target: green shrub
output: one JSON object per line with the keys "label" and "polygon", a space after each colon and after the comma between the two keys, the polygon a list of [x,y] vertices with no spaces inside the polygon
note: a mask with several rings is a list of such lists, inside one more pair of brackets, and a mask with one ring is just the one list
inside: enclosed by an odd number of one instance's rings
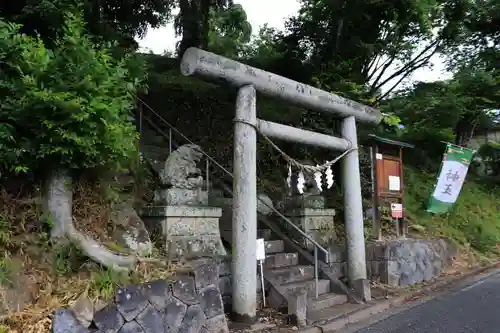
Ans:
{"label": "green shrub", "polygon": [[0,172],[21,172],[31,170],[49,170],[55,167],[70,169],[92,168],[124,162],[136,151],[138,135],[128,115],[134,106],[134,96],[141,83],[142,78],[137,76],[139,63],[129,56],[119,59],[112,58],[109,46],[95,45],[87,34],[80,14],[66,13],[64,28],[52,49],[47,48],[39,38],[33,38],[21,33],[19,25],[0,20],[0,61],[2,68],[0,79]]}

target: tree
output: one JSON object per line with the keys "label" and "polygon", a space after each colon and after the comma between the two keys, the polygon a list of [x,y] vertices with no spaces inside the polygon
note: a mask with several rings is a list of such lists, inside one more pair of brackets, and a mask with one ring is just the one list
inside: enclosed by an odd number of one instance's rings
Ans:
{"label": "tree", "polygon": [[240,57],[244,54],[246,45],[250,42],[252,31],[252,26],[247,20],[247,16],[245,11],[242,6],[238,4],[234,4],[228,8],[219,10],[212,9],[210,13],[208,40],[207,50],[224,56],[233,58]]}
{"label": "tree", "polygon": [[233,0],[178,0],[179,14],[176,16],[174,24],[177,36],[182,36],[181,40],[178,44],[177,50],[180,57],[184,54],[185,50],[190,47],[198,47],[203,49],[207,49],[209,41],[210,21],[210,13],[212,9],[216,11],[231,7],[233,4]]}
{"label": "tree", "polygon": [[282,32],[275,28],[269,27],[268,24],[264,24],[263,26],[259,28],[257,35],[253,37],[251,41],[246,45],[244,54],[244,58],[256,60],[258,59],[262,61],[280,59],[283,55],[283,51],[280,47],[281,42],[284,37]]}
{"label": "tree", "polygon": [[56,167],[71,170],[100,167],[126,160],[135,154],[137,139],[135,127],[129,120],[129,113],[134,106],[134,94],[142,82],[136,66],[134,58],[127,56],[121,59],[113,59],[108,49],[96,46],[84,29],[84,22],[81,16],[67,12],[61,35],[52,49],[47,48],[41,39],[20,33],[22,27],[7,21],[0,21],[0,59],[3,74],[0,78],[0,139],[0,158],[3,171],[52,170]]}
{"label": "tree", "polygon": [[[451,80],[426,83],[420,82],[394,96],[384,107],[384,112],[392,112],[400,117],[408,132],[414,137],[430,137],[434,139],[440,135],[442,140],[454,139],[455,143],[465,147],[469,142],[477,126],[487,127],[493,123],[495,117],[490,111],[495,108],[500,100],[499,88],[500,84],[500,77],[491,72],[484,71],[479,69],[463,69],[457,72]],[[449,137],[453,134],[454,138]]]}
{"label": "tree", "polygon": [[119,2],[112,0],[41,0],[37,1],[21,0],[19,1],[0,1],[0,15],[5,19],[21,25],[21,31],[30,35],[39,35],[46,44],[56,39],[65,20],[64,14],[76,6],[80,8],[83,12],[89,33],[94,36],[102,38],[107,41],[117,41],[126,46],[137,46],[133,38],[143,36],[149,26],[155,28],[165,24],[169,18],[175,2],[162,0],[124,0]]}
{"label": "tree", "polygon": [[107,267],[131,269],[138,259],[134,256],[123,256],[112,252],[74,227],[72,216],[72,203],[71,173],[104,166],[108,168],[127,161],[137,154],[138,133],[129,119],[129,113],[134,106],[134,96],[141,83],[141,77],[135,76],[137,65],[130,56],[118,60],[111,56],[109,49],[97,46],[85,32],[83,18],[73,10],[65,13],[65,19],[59,38],[52,43],[53,47],[49,49],[40,38],[20,34],[21,26],[5,21],[0,21],[0,58],[3,74],[0,80],[1,93],[0,100],[0,170],[10,172],[32,171],[44,177],[46,194],[44,205],[44,216],[51,229],[51,240],[56,244],[65,239],[73,243],[92,259]]}
{"label": "tree", "polygon": [[[450,37],[450,32],[461,24],[462,15],[452,15],[454,9],[453,5],[467,1],[426,0],[370,1],[320,0],[302,0],[302,5],[298,15],[288,22],[289,37],[296,40],[295,45],[303,50],[304,60],[311,67],[312,75],[326,89],[337,91],[350,90],[345,85],[355,85],[358,91],[362,91],[367,99],[376,96],[372,103],[376,103],[388,95],[406,78],[417,69],[428,65],[430,58],[440,50]],[[396,70],[392,74],[388,71],[395,66]],[[380,93],[382,86],[386,88],[384,93]],[[387,88],[389,82],[393,85]]]}
{"label": "tree", "polygon": [[482,62],[486,59],[493,57],[499,58],[498,54],[500,47],[500,3],[495,0],[471,0],[467,2],[467,6],[463,6],[456,9],[457,15],[463,18],[463,24],[460,28],[454,30],[454,37],[446,46],[445,52],[449,56],[449,66],[452,71],[456,67],[461,67],[465,64],[473,66],[475,62]]}

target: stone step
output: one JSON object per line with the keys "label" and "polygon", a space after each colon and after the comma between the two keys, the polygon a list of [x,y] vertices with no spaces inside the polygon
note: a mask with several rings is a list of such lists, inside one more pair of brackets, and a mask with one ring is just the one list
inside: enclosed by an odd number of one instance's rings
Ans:
{"label": "stone step", "polygon": [[265,243],[265,250],[266,254],[268,254],[284,252],[284,241],[282,240],[266,240]]}
{"label": "stone step", "polygon": [[339,305],[330,307],[322,309],[315,310],[307,312],[307,320],[310,325],[317,322],[324,321],[328,322],[337,318],[348,315],[353,312],[371,306],[370,304],[360,304],[347,303]]}
{"label": "stone step", "polygon": [[308,311],[312,311],[319,310],[346,303],[348,300],[347,295],[343,295],[332,293],[328,293],[319,296],[318,298],[313,297],[308,299],[308,305],[307,307]]}
{"label": "stone step", "polygon": [[260,228],[257,231],[257,237],[258,239],[263,238],[265,241],[270,240],[271,240],[272,236],[272,232],[270,229]]}
{"label": "stone step", "polygon": [[281,284],[284,283],[288,283],[300,281],[304,281],[309,280],[314,278],[314,267],[309,265],[298,265],[294,266],[281,268],[278,268],[266,271],[265,273],[276,280]]}
{"label": "stone step", "polygon": [[294,266],[298,264],[298,254],[296,253],[274,253],[276,254],[272,254],[266,255],[266,259],[264,262],[264,268],[269,269],[277,268],[281,267]]}
{"label": "stone step", "polygon": [[[296,293],[299,289],[306,288],[308,297],[315,297],[315,279],[312,280],[296,282],[281,284],[281,287],[286,289],[286,293]],[[325,294],[330,293],[330,280],[318,279],[318,295],[322,295]]]}

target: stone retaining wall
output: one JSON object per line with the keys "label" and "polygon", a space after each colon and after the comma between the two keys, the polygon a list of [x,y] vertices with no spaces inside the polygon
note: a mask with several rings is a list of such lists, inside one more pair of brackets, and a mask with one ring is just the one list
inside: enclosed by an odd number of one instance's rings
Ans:
{"label": "stone retaining wall", "polygon": [[431,280],[442,274],[444,269],[451,264],[454,259],[457,250],[455,246],[444,239],[436,240],[406,239],[402,240],[395,240],[380,242],[372,242],[367,244],[366,258],[367,262],[367,269],[369,278],[373,280],[379,280],[383,283],[392,286],[402,286],[409,285]]}
{"label": "stone retaining wall", "polygon": [[104,307],[94,312],[90,321],[85,326],[79,315],[68,309],[61,309],[55,312],[52,332],[57,333],[163,333],[171,332],[209,333],[219,333],[228,332],[228,328],[221,293],[219,289],[219,265],[212,263],[199,266],[188,274],[177,276],[174,281],[160,280],[154,281],[139,285],[133,285],[116,290],[115,299]]}
{"label": "stone retaining wall", "polygon": [[[436,240],[406,239],[397,240],[370,242],[366,243],[366,250],[367,270],[368,278],[393,286],[402,286],[409,285],[431,280],[442,274],[444,268],[451,264],[456,253],[456,247],[444,239]],[[328,262],[330,273],[338,278],[342,278],[346,276],[346,252],[344,248],[340,246],[329,246],[329,251]],[[325,260],[322,252],[319,252],[319,259]]]}

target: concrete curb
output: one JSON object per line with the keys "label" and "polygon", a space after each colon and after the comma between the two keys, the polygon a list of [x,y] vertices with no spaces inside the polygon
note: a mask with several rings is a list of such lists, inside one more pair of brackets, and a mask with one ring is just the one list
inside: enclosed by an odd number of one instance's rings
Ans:
{"label": "concrete curb", "polygon": [[478,280],[481,280],[498,273],[498,268],[500,268],[500,261],[493,264],[476,268],[469,271],[459,276],[454,276],[446,277],[443,279],[416,291],[407,293],[393,298],[377,302],[369,303],[366,307],[350,312],[344,314],[330,321],[324,325],[307,328],[297,331],[301,333],[328,333],[335,332],[346,327],[348,325],[364,321],[372,316],[386,311],[392,308],[396,308],[401,306],[408,301],[416,298],[437,289],[443,288],[486,272],[488,272]]}

